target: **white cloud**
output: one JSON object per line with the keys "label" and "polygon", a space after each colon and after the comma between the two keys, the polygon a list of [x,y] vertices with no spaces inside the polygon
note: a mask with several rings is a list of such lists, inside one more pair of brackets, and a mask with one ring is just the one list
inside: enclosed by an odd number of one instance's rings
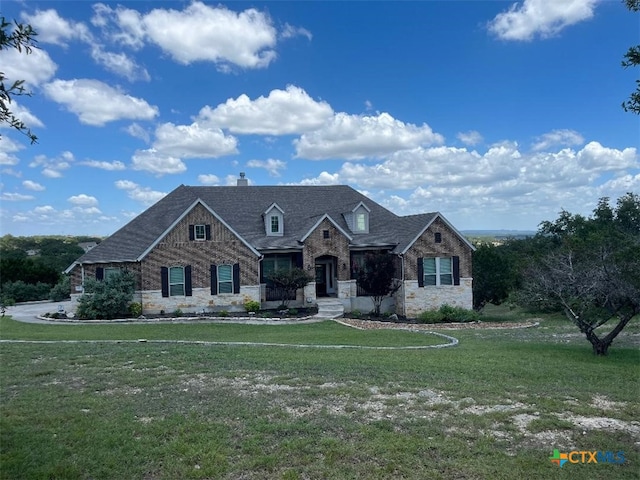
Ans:
{"label": "white cloud", "polygon": [[167,174],[176,174],[186,172],[186,165],[178,158],[162,154],[154,149],[148,149],[146,150],[139,150],[132,156],[133,168],[135,170],[141,170],[150,172],[160,176]]}
{"label": "white cloud", "polygon": [[0,64],[3,72],[8,81],[24,80],[24,86],[29,87],[38,86],[44,82],[48,81],[56,72],[57,66],[43,49],[34,49],[27,55],[23,49],[22,53],[15,49],[0,49]]}
{"label": "white cloud", "polygon": [[4,201],[16,202],[32,200],[36,198],[31,195],[25,195],[17,193],[2,192],[0,195],[0,199]]}
{"label": "white cloud", "polygon": [[310,42],[312,39],[312,35],[310,31],[302,27],[295,27],[287,23],[286,22],[280,34],[280,37],[285,39],[292,38],[298,36],[305,36]]}
{"label": "white cloud", "polygon": [[148,206],[154,204],[165,196],[166,196],[166,192],[155,191],[147,187],[143,187],[129,180],[120,180],[115,182],[116,188],[126,191],[129,198]]}
{"label": "white cloud", "polygon": [[175,125],[171,123],[165,123],[157,128],[155,132],[156,138],[152,147],[161,155],[185,158],[214,158],[237,153],[237,141],[235,137],[226,135],[218,128],[208,128],[197,123],[189,125]]}
{"label": "white cloud", "polygon": [[146,143],[150,143],[150,135],[148,131],[143,127],[137,123],[133,123],[124,129],[130,135],[135,138],[141,139]]}
{"label": "white cloud", "polygon": [[[94,16],[91,22],[105,31],[113,41],[139,50],[147,41],[156,44],[178,62],[186,65],[198,61],[209,61],[217,64],[221,70],[226,71],[233,65],[245,68],[262,68],[268,66],[276,57],[276,53],[273,49],[277,41],[277,32],[268,15],[255,9],[250,9],[237,13],[222,6],[210,6],[198,1],[194,1],[181,11],[157,8],[145,14],[120,6],[114,9],[103,4],[94,4]],[[110,26],[115,23],[115,30]]]}
{"label": "white cloud", "polygon": [[318,130],[304,134],[294,142],[296,149],[296,157],[314,160],[334,158],[343,158],[352,160],[366,158],[379,158],[394,152],[419,146],[442,143],[444,139],[440,134],[434,133],[428,125],[417,126],[412,124],[407,124],[395,119],[387,113],[382,113],[377,116],[349,115],[345,113],[338,113]]}
{"label": "white cloud", "polygon": [[280,160],[274,159],[268,159],[266,160],[250,160],[247,162],[247,166],[253,168],[261,168],[266,170],[271,176],[276,177],[280,177],[280,170],[286,168],[286,163]]}
{"label": "white cloud", "polygon": [[202,174],[198,176],[198,182],[204,185],[211,185],[211,186],[220,184],[220,178],[213,174]]}
{"label": "white cloud", "polygon": [[21,18],[27,23],[32,26],[38,34],[36,38],[39,43],[48,43],[66,46],[68,40],[79,39],[86,41],[90,41],[91,35],[86,26],[80,22],[78,23],[64,19],[52,8],[47,10],[37,10],[32,16],[26,13],[22,13]]}
{"label": "white cloud", "polygon": [[[21,121],[29,128],[44,127],[44,125],[40,119],[36,116],[27,108],[16,102],[14,98],[12,98],[11,107],[12,114]],[[4,128],[8,129],[13,128],[8,124],[4,122],[0,124],[0,128]]]}
{"label": "white cloud", "polygon": [[0,165],[11,166],[17,165],[21,161],[12,153],[14,153],[24,148],[23,145],[14,141],[10,138],[6,136],[1,137],[0,144]]}
{"label": "white cloud", "polygon": [[74,161],[74,156],[70,151],[65,151],[56,157],[50,158],[45,155],[37,155],[29,165],[32,168],[42,167],[41,174],[49,178],[58,178],[62,177],[62,171],[69,169]]}
{"label": "white cloud", "polygon": [[567,27],[585,20],[589,19],[593,16],[595,7],[599,0],[524,0],[522,4],[516,3],[512,4],[508,11],[498,14],[488,25],[489,31],[498,37],[505,40],[528,41],[534,39],[537,35],[541,38],[547,38],[555,35]]}
{"label": "white cloud", "polygon": [[554,130],[544,134],[536,139],[536,142],[531,146],[534,151],[546,150],[552,147],[561,146],[576,146],[584,143],[584,139],[577,131],[566,129],[562,129],[558,130]]}
{"label": "white cloud", "polygon": [[479,144],[483,142],[484,140],[481,134],[474,130],[466,132],[460,132],[457,134],[457,138],[466,145],[474,146]]}
{"label": "white cloud", "polygon": [[124,163],[119,161],[108,162],[106,161],[88,160],[86,161],[79,162],[79,165],[83,165],[104,170],[109,171],[118,171],[125,170],[126,168]]}
{"label": "white cloud", "polygon": [[231,98],[213,109],[206,105],[200,112],[198,118],[205,122],[222,128],[226,128],[233,133],[244,134],[283,135],[301,133],[319,128],[333,113],[332,108],[324,101],[316,102],[301,88],[290,85],[285,90],[273,89],[267,97],[261,96],[253,101],[246,95],[241,95],[236,99]]}
{"label": "white cloud", "polygon": [[159,114],[157,107],[151,106],[144,100],[127,95],[104,83],[96,80],[82,79],[56,80],[43,86],[44,90],[49,98],[63,105],[78,116],[81,123],[96,126],[102,126],[107,122],[125,119],[135,119],[150,120]]}
{"label": "white cloud", "polygon": [[26,189],[34,191],[44,191],[45,187],[38,183],[30,180],[26,180],[22,182],[22,184]]}
{"label": "white cloud", "polygon": [[139,80],[150,81],[150,76],[146,69],[138,64],[125,53],[116,53],[105,51],[100,45],[94,45],[91,51],[91,55],[94,60],[111,72],[121,76],[132,82]]}
{"label": "white cloud", "polygon": [[98,200],[94,197],[89,195],[83,194],[72,196],[67,199],[69,202],[77,206],[86,207],[94,207],[98,205]]}

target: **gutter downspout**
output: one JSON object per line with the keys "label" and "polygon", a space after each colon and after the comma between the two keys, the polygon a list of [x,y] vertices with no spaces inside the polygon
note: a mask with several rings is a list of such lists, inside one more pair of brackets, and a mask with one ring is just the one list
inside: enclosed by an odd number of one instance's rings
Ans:
{"label": "gutter downspout", "polygon": [[406,318],[406,293],[405,274],[404,255],[401,253],[397,255],[400,257],[401,261],[401,280],[402,286],[401,284],[402,296],[402,316]]}

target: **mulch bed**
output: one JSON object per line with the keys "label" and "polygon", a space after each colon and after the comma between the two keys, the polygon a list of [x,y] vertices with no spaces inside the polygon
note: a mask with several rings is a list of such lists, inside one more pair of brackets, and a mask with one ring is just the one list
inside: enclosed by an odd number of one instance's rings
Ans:
{"label": "mulch bed", "polygon": [[346,318],[338,319],[338,321],[350,326],[361,329],[398,329],[421,330],[432,330],[436,329],[453,330],[478,329],[509,329],[534,327],[539,325],[538,318],[523,322],[481,322],[425,324],[411,323],[389,322]]}

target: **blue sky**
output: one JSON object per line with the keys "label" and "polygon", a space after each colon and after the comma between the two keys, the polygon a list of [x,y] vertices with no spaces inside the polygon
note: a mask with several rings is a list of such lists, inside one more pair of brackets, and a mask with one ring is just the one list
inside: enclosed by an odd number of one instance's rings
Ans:
{"label": "blue sky", "polygon": [[640,117],[623,111],[620,105],[634,89],[638,71],[621,67],[622,56],[631,45],[640,43],[640,15],[629,12],[619,0],[430,1],[416,2],[264,2],[260,3],[32,1],[0,2],[1,15],[31,24],[38,32],[39,48],[30,55],[0,50],[0,68],[9,79],[25,79],[34,96],[16,98],[12,107],[40,138],[35,146],[16,130],[0,129],[1,235],[72,234],[109,235],[178,185],[233,185],[242,170],[253,185],[302,184],[350,184],[399,215],[440,211],[461,230],[484,229],[535,230],[541,221],[555,219],[561,209],[588,215],[602,195],[615,199],[629,191],[640,192]]}

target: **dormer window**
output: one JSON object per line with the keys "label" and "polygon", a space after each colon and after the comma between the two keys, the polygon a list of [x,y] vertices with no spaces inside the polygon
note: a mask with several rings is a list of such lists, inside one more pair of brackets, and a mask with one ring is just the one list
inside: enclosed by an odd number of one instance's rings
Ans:
{"label": "dormer window", "polygon": [[284,212],[278,205],[274,203],[266,210],[264,214],[266,236],[282,236],[284,232]]}
{"label": "dormer window", "polygon": [[365,204],[361,202],[352,210],[351,221],[351,228],[354,233],[360,234],[365,233],[369,233],[369,214],[370,210],[366,206]]}

